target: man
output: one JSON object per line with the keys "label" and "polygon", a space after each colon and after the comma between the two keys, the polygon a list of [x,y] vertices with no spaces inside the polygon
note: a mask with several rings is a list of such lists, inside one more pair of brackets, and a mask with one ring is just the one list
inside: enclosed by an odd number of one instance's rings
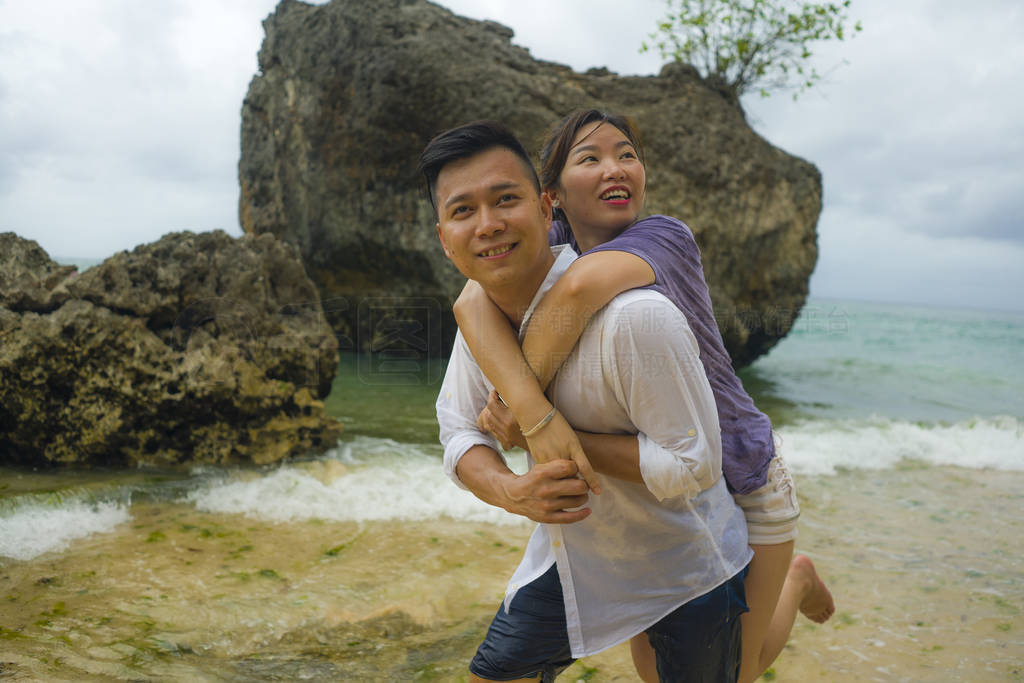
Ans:
{"label": "man", "polygon": [[[662,680],[735,680],[739,662],[739,614],[744,611],[742,578],[750,556],[744,519],[721,478],[721,443],[714,401],[685,317],[664,296],[646,289],[621,293],[593,319],[551,386],[552,403],[578,429],[603,436],[588,439],[587,457],[602,477],[601,495],[592,497],[570,460],[537,464],[521,476],[508,469],[493,437],[479,430],[476,420],[492,388],[458,335],[437,404],[446,471],[455,482],[489,503],[540,522],[509,585],[505,600],[469,667],[474,680],[551,680],[575,658],[595,653],[646,631],[655,651]],[[437,214],[437,232],[447,256],[466,277],[476,280],[521,333],[535,304],[576,258],[571,249],[547,246],[552,207],[521,144],[499,123],[477,122],[442,133],[426,146],[420,161]]]}

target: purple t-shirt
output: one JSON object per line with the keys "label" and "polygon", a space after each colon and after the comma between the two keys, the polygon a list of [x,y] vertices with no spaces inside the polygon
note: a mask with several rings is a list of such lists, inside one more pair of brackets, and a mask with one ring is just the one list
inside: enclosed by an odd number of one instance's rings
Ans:
{"label": "purple t-shirt", "polygon": [[[655,274],[655,283],[648,287],[668,297],[684,314],[699,346],[700,357],[716,401],[722,435],[723,471],[730,490],[742,494],[749,493],[765,485],[768,465],[775,453],[770,419],[757,409],[734,371],[714,317],[709,291],[704,278],[698,246],[689,228],[677,219],[656,214],[636,222],[617,237],[588,251],[620,251],[633,254],[648,262]],[[549,238],[551,245],[568,243],[575,250],[580,251],[568,225],[555,220]]]}

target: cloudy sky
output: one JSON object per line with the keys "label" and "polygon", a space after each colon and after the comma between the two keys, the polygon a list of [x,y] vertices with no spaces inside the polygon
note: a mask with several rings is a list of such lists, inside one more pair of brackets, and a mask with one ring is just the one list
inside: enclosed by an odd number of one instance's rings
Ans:
{"label": "cloudy sky", "polygon": [[[1024,40],[1024,8],[1015,0],[981,0],[973,4],[946,0],[854,0],[851,11],[865,29],[853,40],[816,50],[815,66],[829,78],[795,103],[787,95],[744,100],[750,122],[769,141],[816,164],[823,172],[825,197],[819,228],[820,259],[810,285],[813,296],[1024,310]],[[263,35],[261,21],[277,4],[271,0],[0,0],[0,228],[36,240],[55,257],[104,257],[174,230],[222,229],[237,235],[239,112]],[[602,65],[622,74],[655,73],[661,59],[636,50],[664,12],[664,0],[634,0],[624,15],[621,4],[573,0],[449,0],[439,3],[467,17],[495,19],[515,29],[515,40],[535,56],[581,69]]]}

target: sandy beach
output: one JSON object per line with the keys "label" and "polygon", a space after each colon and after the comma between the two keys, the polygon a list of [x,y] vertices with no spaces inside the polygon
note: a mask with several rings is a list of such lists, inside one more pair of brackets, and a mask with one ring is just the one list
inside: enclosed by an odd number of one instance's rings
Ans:
{"label": "sandy beach", "polygon": [[[465,667],[498,604],[530,531],[528,527],[451,521],[341,523],[318,520],[270,524],[239,515],[210,514],[181,503],[135,503],[131,520],[113,532],[75,541],[66,551],[0,565],[0,676],[18,680],[465,680]],[[799,617],[788,646],[765,679],[783,681],[1024,681],[1024,573],[1021,550],[1024,473],[925,466],[909,462],[894,470],[840,472],[834,476],[797,478],[804,512],[798,550],[812,557],[837,599],[837,614],[821,627]],[[559,680],[636,681],[625,644],[576,663]]]}

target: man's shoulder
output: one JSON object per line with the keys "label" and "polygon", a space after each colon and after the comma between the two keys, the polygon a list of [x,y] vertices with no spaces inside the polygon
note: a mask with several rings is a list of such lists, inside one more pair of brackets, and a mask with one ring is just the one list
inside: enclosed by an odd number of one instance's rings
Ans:
{"label": "man's shoulder", "polygon": [[614,297],[602,311],[601,324],[606,329],[625,326],[642,332],[651,329],[649,322],[655,318],[667,321],[672,321],[674,325],[689,327],[686,318],[675,304],[661,292],[648,288],[626,290]]}
{"label": "man's shoulder", "polygon": [[450,353],[448,366],[450,368],[454,366],[460,367],[463,371],[474,372],[481,372],[479,366],[462,334],[461,330],[457,330]]}
{"label": "man's shoulder", "polygon": [[672,301],[659,292],[649,289],[635,289],[619,294],[609,303],[593,321],[597,326],[594,332],[600,334],[601,344],[608,361],[614,364],[621,363],[623,352],[632,364],[646,365],[668,355],[675,358],[686,356],[698,357],[699,352],[693,332],[686,317]]}
{"label": "man's shoulder", "polygon": [[622,292],[611,299],[606,307],[608,311],[637,310],[642,310],[646,308],[656,308],[667,307],[679,311],[669,298],[660,292],[650,288],[637,288]]}

